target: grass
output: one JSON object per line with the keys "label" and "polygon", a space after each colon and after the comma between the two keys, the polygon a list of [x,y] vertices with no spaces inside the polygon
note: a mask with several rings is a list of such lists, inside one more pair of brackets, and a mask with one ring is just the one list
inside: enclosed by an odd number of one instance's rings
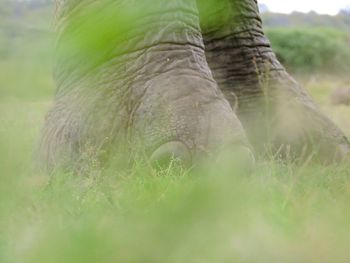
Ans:
{"label": "grass", "polygon": [[324,167],[318,166],[301,166],[285,165],[276,161],[260,161],[256,170],[252,175],[237,172],[225,173],[219,170],[183,171],[172,169],[159,173],[137,164],[130,170],[103,171],[78,177],[71,174],[59,173],[49,177],[36,172],[32,162],[32,151],[48,102],[12,101],[1,102],[1,124],[1,146],[0,223],[0,262],[153,262],[335,262],[349,262],[348,245],[350,241],[350,213],[348,207],[350,196],[350,165]]}
{"label": "grass", "polygon": [[[35,53],[17,52],[0,62],[0,86],[0,263],[44,263],[114,262],[173,263],[184,262],[197,263],[230,262],[349,262],[350,258],[348,247],[350,240],[350,164],[336,165],[325,167],[314,165],[297,166],[270,160],[259,160],[255,171],[251,175],[235,170],[226,170],[221,167],[190,171],[179,170],[176,166],[163,172],[157,172],[138,163],[130,170],[116,170],[92,171],[84,176],[77,176],[67,173],[58,173],[48,177],[38,172],[32,160],[37,139],[53,92],[52,83],[49,76],[49,52],[38,43],[32,42]],[[314,95],[321,106],[350,136],[349,107],[332,107],[328,102],[329,93],[337,84],[342,85],[342,79],[321,78],[301,80]]]}
{"label": "grass", "polygon": [[49,104],[49,99],[17,98],[3,98],[0,103],[1,180],[0,187],[0,262],[148,262],[335,262],[349,262],[348,246],[350,239],[350,213],[348,207],[350,196],[350,165],[324,167],[318,166],[297,167],[273,161],[260,161],[255,172],[249,176],[238,172],[224,173],[219,170],[190,172],[171,169],[160,174],[139,164],[130,170],[103,171],[80,177],[62,173],[47,177],[37,172],[32,161],[33,151],[44,116]]}

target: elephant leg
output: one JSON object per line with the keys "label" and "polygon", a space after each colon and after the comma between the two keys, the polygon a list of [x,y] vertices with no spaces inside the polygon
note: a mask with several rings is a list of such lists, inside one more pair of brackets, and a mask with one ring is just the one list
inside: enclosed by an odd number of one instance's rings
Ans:
{"label": "elephant leg", "polygon": [[81,165],[86,155],[100,160],[100,156],[112,156],[118,148],[132,156],[145,155],[156,161],[177,158],[188,164],[203,154],[214,153],[229,145],[236,147],[249,147],[241,124],[214,80],[206,61],[197,8],[195,0],[145,0],[141,1],[119,0],[89,1],[57,0],[57,45],[55,68],[55,77],[57,91],[53,107],[47,116],[41,143],[41,154],[47,167]]}
{"label": "elephant leg", "polygon": [[308,93],[289,75],[273,53],[269,41],[263,32],[262,21],[259,13],[257,0],[197,0],[200,12],[200,18],[206,50],[207,61],[219,86],[229,101],[237,110],[237,114],[246,130],[250,140],[257,151],[265,151],[267,145],[276,152],[299,157],[316,153],[317,158],[323,161],[330,161],[336,158],[342,158],[350,152],[349,143],[340,129],[320,111]]}

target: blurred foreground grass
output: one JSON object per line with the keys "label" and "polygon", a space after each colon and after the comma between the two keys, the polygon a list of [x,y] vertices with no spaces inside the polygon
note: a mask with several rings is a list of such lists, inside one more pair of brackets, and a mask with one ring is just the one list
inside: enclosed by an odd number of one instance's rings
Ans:
{"label": "blurred foreground grass", "polygon": [[[26,263],[131,262],[155,263],[188,262],[349,262],[350,226],[350,164],[325,167],[310,165],[299,166],[287,165],[271,160],[258,162],[256,171],[251,175],[230,171],[208,169],[200,171],[180,171],[175,167],[161,173],[157,173],[141,165],[135,165],[131,170],[108,170],[99,172],[93,171],[82,178],[61,172],[49,178],[37,172],[33,163],[34,150],[45,113],[49,106],[53,91],[51,76],[49,37],[34,37],[30,39],[19,36],[11,42],[12,51],[0,61],[0,262]],[[350,107],[332,107],[329,102],[329,95],[334,88],[349,84],[348,79],[323,75],[313,77],[301,78],[301,82],[309,89],[324,111],[350,135]]]}
{"label": "blurred foreground grass", "polygon": [[[160,174],[138,165],[127,171],[106,171],[88,174],[84,177],[78,177],[68,174],[57,174],[51,178],[39,174],[32,165],[33,151],[45,113],[50,103],[50,97],[40,94],[35,98],[35,87],[29,81],[25,84],[21,79],[22,71],[12,75],[11,81],[2,79],[0,85],[24,85],[34,92],[2,97],[0,101],[0,167],[1,171],[0,194],[0,262],[73,262],[230,262],[350,262],[348,248],[350,241],[350,165],[323,167],[306,165],[302,167],[281,164],[276,161],[259,162],[256,172],[249,176],[233,172],[227,174],[221,171],[189,172],[172,169]],[[323,82],[309,79],[305,82],[325,110],[349,132],[349,107],[331,107],[327,101],[328,87],[334,82],[328,79]],[[46,71],[40,70],[41,64],[33,64],[37,69],[33,79],[47,78]],[[48,87],[39,87],[42,91]]]}
{"label": "blurred foreground grass", "polygon": [[256,171],[250,176],[233,171],[207,170],[190,172],[173,169],[157,173],[141,165],[135,165],[131,170],[92,172],[81,177],[60,173],[48,178],[34,170],[32,159],[33,148],[48,104],[46,100],[36,101],[12,98],[2,100],[0,104],[0,149],[1,171],[0,194],[0,262],[58,262],[192,262],[350,262],[348,248],[350,241],[350,165],[324,167],[307,165],[300,167],[285,165],[276,161],[260,161]]}

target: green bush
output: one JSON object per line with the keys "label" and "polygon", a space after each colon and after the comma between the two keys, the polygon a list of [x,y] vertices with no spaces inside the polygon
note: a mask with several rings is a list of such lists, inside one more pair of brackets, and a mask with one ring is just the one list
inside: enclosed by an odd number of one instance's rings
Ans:
{"label": "green bush", "polygon": [[272,44],[272,47],[283,64],[288,68],[299,73],[308,73],[320,71],[322,72],[343,73],[350,70],[350,46],[349,37],[346,33],[339,30],[327,28],[280,28],[276,29],[267,29],[267,34]]}

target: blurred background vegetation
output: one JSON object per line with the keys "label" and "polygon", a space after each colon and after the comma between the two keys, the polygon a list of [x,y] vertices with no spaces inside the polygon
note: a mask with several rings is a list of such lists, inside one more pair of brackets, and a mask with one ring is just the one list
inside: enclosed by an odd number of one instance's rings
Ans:
{"label": "blurred background vegetation", "polygon": [[299,73],[307,73],[307,74],[320,72],[338,74],[347,74],[350,69],[350,10],[341,10],[338,15],[334,16],[326,15],[320,15],[314,12],[304,13],[294,12],[288,15],[284,14],[271,13],[267,11],[263,13],[263,18],[268,37],[269,37],[273,47],[278,56],[286,67],[290,70]]}
{"label": "blurred background vegetation", "polygon": [[27,98],[41,98],[50,96],[53,92],[51,76],[52,66],[51,68],[53,41],[53,5],[52,1],[40,1],[22,2],[1,0],[0,5],[0,81],[0,98],[6,97]]}
{"label": "blurred background vegetation", "polygon": [[[214,170],[210,168],[191,173],[170,168],[160,174],[138,164],[130,170],[91,171],[83,177],[77,177],[68,173],[60,173],[47,177],[38,172],[32,161],[39,132],[54,92],[52,77],[52,54],[54,39],[52,27],[53,5],[51,1],[14,1],[0,0],[0,263],[45,263],[148,262],[152,263],[207,262],[350,262],[349,248],[350,236],[350,164],[323,166],[286,164],[275,159],[259,161],[255,172],[249,176],[238,171],[226,170],[224,166]],[[350,13],[345,10],[335,16],[295,13],[289,15],[264,12],[263,18],[274,49],[285,65],[310,92],[323,110],[350,136],[350,107],[346,105],[332,105],[331,94],[339,88],[350,88]]]}

